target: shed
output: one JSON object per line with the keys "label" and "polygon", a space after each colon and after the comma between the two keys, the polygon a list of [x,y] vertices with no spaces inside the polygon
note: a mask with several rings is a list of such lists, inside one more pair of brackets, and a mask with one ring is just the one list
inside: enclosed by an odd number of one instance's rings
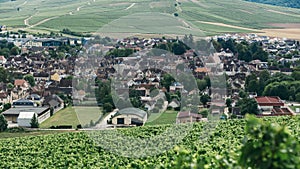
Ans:
{"label": "shed", "polygon": [[20,113],[17,120],[18,121],[18,125],[22,127],[29,127],[32,125],[30,124],[33,117],[36,116],[37,116],[35,112],[20,112]]}

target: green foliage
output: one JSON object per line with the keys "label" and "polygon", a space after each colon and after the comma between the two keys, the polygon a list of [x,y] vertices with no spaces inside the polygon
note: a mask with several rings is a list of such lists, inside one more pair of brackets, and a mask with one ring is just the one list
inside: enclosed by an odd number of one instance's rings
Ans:
{"label": "green foliage", "polygon": [[247,1],[261,3],[273,5],[280,6],[288,7],[293,8],[300,8],[300,4],[298,0],[245,0]]}
{"label": "green foliage", "polygon": [[241,149],[241,154],[239,162],[243,167],[247,168],[249,167],[259,169],[294,169],[300,167],[300,146],[297,140],[292,137],[286,126],[279,126],[278,124],[268,123],[253,117],[248,117],[246,131],[245,143]]}
{"label": "green foliage", "polygon": [[110,51],[106,54],[106,56],[119,57],[127,57],[133,54],[134,52],[134,50],[130,48],[125,48],[123,49],[114,49]]}
{"label": "green foliage", "polygon": [[167,89],[168,92],[170,88],[170,87],[175,81],[175,79],[169,74],[164,74],[162,80],[161,81],[161,85]]}
{"label": "green foliage", "polygon": [[32,129],[33,128],[39,128],[39,123],[36,115],[34,114],[32,118],[30,124]]}
{"label": "green foliage", "polygon": [[256,99],[244,98],[240,100],[239,100],[237,104],[238,108],[239,106],[241,110],[241,114],[243,115],[248,114],[255,114],[255,115],[259,114],[258,106],[256,101],[254,100]]}
{"label": "green foliage", "polygon": [[207,109],[202,111],[198,114],[201,114],[203,118],[207,118],[207,117],[209,113],[209,109],[208,111]]}
{"label": "green foliage", "polygon": [[30,74],[29,74],[25,76],[24,79],[25,80],[33,87],[35,86],[35,82],[34,77]]}
{"label": "green foliage", "polygon": [[13,55],[18,55],[20,53],[20,49],[19,48],[15,46],[16,47],[14,47],[10,50],[10,54]]}
{"label": "green foliage", "polygon": [[3,107],[2,111],[5,111],[11,108],[11,103],[7,103],[3,105]]}
{"label": "green foliage", "polygon": [[109,103],[105,103],[103,106],[103,111],[106,113],[112,112],[113,110],[113,106]]}
{"label": "green foliage", "polygon": [[7,122],[7,121],[3,115],[1,113],[0,116],[0,132],[2,132],[6,130],[8,125]]}
{"label": "green foliage", "polygon": [[53,116],[54,112],[54,108],[52,106],[50,109],[50,116]]}
{"label": "green foliage", "polygon": [[201,96],[200,99],[201,102],[205,107],[207,104],[211,99],[209,95],[205,94]]}
{"label": "green foliage", "polygon": [[199,90],[201,91],[205,90],[208,86],[207,82],[204,78],[203,80],[197,79],[196,82],[197,80],[197,85]]}
{"label": "green foliage", "polygon": [[260,72],[258,76],[257,75],[253,73],[249,76],[246,77],[245,85],[246,91],[251,92],[255,92],[260,96],[262,95],[264,90],[266,86],[271,81],[269,81],[271,77],[270,73],[268,71],[264,70],[265,71]]}
{"label": "green foliage", "polygon": [[[222,168],[227,169],[242,168],[238,163],[241,154],[242,140],[244,139],[246,122],[243,118],[242,120],[230,120],[219,122],[211,133],[203,131],[207,123],[195,123],[185,138],[172,149],[165,151],[158,155],[141,158],[128,158],[111,152],[103,146],[103,138],[98,138],[101,140],[98,146],[90,135],[84,132],[77,132],[57,134],[50,134],[41,136],[5,139],[0,139],[0,153],[1,159],[0,168],[81,168],[155,168],[166,169],[183,168],[200,169]],[[159,135],[168,129],[171,125],[161,125],[157,126],[146,126],[142,127],[118,130],[118,133],[126,136],[142,138],[150,138],[154,136]],[[275,122],[282,126],[285,124],[292,130],[291,133],[298,142],[300,137],[299,122],[299,117],[289,118],[291,117],[277,117],[263,119],[264,122],[274,123]],[[108,134],[107,136],[112,137],[111,142],[122,143],[116,145],[115,149],[127,149],[136,145],[125,147],[123,142],[117,137]],[[164,145],[171,141],[162,139],[160,144],[154,143],[156,145]],[[139,143],[147,145],[152,144],[151,142]],[[251,128],[260,128],[259,124]],[[272,140],[268,140],[272,146]],[[206,136],[205,140],[201,139]],[[131,153],[139,153],[135,151]],[[294,165],[289,163],[286,165]]]}
{"label": "green foliage", "polygon": [[[11,42],[9,42],[6,40],[1,40],[0,43],[0,55],[2,55],[6,57],[6,58],[10,56],[11,52],[16,52],[17,52],[18,48]],[[16,53],[12,53],[14,54]]]}
{"label": "green foliage", "polygon": [[232,101],[232,99],[231,98],[227,98],[226,101],[226,103],[225,103],[227,107],[231,107]]}

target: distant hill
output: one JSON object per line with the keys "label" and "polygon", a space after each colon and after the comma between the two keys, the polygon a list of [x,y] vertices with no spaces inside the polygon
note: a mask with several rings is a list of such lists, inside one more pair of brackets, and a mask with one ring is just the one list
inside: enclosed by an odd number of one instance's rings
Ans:
{"label": "distant hill", "polygon": [[[237,33],[258,32],[262,29],[272,29],[276,23],[295,24],[300,24],[300,9],[294,9],[249,2],[255,0],[156,0],[144,0],[140,1],[122,0],[115,1],[107,0],[33,0],[16,0],[18,1],[5,0],[6,2],[1,1],[0,8],[0,25],[6,25],[11,30],[26,29],[35,32],[43,32],[47,31],[60,32],[66,28],[73,32],[84,33],[89,33],[100,32],[104,34],[113,33],[123,33],[127,35],[129,33],[150,34],[177,35],[192,34],[196,36],[208,36],[227,33]],[[278,2],[284,0],[272,0]],[[295,0],[289,2],[297,2]]]}
{"label": "distant hill", "polygon": [[245,1],[260,3],[268,4],[273,5],[287,7],[296,8],[300,8],[300,1],[298,0],[247,0]]}

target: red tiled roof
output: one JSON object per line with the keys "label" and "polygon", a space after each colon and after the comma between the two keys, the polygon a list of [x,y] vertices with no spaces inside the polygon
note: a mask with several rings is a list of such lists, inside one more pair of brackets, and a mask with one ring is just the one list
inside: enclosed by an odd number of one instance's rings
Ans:
{"label": "red tiled roof", "polygon": [[21,86],[25,84],[27,82],[23,79],[16,79],[14,83],[15,86]]}
{"label": "red tiled roof", "polygon": [[195,72],[200,73],[207,73],[208,71],[208,69],[204,67],[200,68],[196,68],[195,71]]}
{"label": "red tiled roof", "polygon": [[293,113],[287,108],[274,108],[272,111],[273,114],[276,115],[293,115]]}
{"label": "red tiled roof", "polygon": [[264,96],[266,97],[256,97],[255,100],[257,101],[258,105],[263,106],[284,106],[284,104],[279,97],[268,97]]}

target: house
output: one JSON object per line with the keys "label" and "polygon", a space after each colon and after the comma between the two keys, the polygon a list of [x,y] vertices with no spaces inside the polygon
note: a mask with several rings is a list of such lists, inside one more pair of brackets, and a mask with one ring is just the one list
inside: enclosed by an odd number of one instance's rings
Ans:
{"label": "house", "polygon": [[20,99],[18,100],[13,102],[12,106],[15,107],[36,107],[36,105],[33,101],[24,99]]}
{"label": "house", "polygon": [[123,109],[118,112],[117,113],[112,119],[112,124],[118,126],[140,126],[144,125],[144,124],[147,120],[147,113],[144,111],[134,108],[125,108],[127,109]]}
{"label": "house", "polygon": [[6,63],[7,61],[5,57],[4,56],[0,56],[0,64],[2,65]]}
{"label": "house", "polygon": [[6,92],[0,92],[0,103],[5,104],[10,102],[10,97],[8,93]]}
{"label": "house", "polygon": [[255,99],[258,105],[258,108],[263,111],[270,111],[268,112],[272,111],[272,109],[276,108],[280,108],[284,106],[284,102],[278,97],[272,96],[274,97],[268,96],[263,96],[259,97],[255,97]]}
{"label": "house", "polygon": [[208,69],[206,67],[202,67],[200,68],[196,68],[194,71],[196,77],[200,78],[204,77],[208,75]]}
{"label": "house", "polygon": [[58,73],[54,73],[54,74],[50,76],[50,80],[54,81],[59,82],[61,79],[60,75]]}
{"label": "house", "polygon": [[45,106],[47,106],[51,108],[58,109],[63,108],[64,104],[64,101],[58,96],[54,94],[46,97],[45,98],[45,99],[42,105]]}
{"label": "house", "polygon": [[41,123],[50,117],[50,108],[48,107],[40,107],[25,106],[21,107],[13,107],[7,110],[2,113],[8,122],[14,123],[18,123],[18,118],[21,112],[33,112],[37,114],[38,118],[38,122]]}
{"label": "house", "polygon": [[16,79],[14,82],[14,86],[18,88],[27,89],[28,89],[29,85],[24,79]]}
{"label": "house", "polygon": [[177,99],[173,99],[168,105],[168,107],[170,107],[174,109],[179,108],[180,107],[180,103]]}
{"label": "house", "polygon": [[188,123],[197,122],[201,121],[202,115],[190,112],[191,111],[181,111],[183,112],[179,112],[177,116],[176,121],[177,124],[182,123]]}
{"label": "house", "polygon": [[172,93],[174,93],[178,91],[181,92],[184,88],[184,86],[178,82],[175,82],[170,86],[169,91]]}
{"label": "house", "polygon": [[42,72],[38,73],[34,73],[33,76],[35,81],[45,81],[49,80],[49,74],[45,72]]}

